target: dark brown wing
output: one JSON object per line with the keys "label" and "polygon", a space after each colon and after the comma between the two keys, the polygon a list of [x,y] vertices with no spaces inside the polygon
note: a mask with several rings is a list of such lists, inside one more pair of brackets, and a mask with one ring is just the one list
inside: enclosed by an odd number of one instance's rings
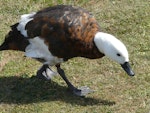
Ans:
{"label": "dark brown wing", "polygon": [[98,24],[95,19],[90,13],[85,10],[81,8],[77,8],[72,6],[59,5],[59,6],[50,7],[42,10],[38,12],[37,13],[34,17],[34,19],[28,23],[26,27],[29,38],[33,38],[37,36],[39,36],[42,38],[44,38],[45,42],[49,47],[49,49],[53,55],[63,58],[67,59],[78,56],[90,58],[98,58],[103,56],[97,49],[93,42],[93,39],[96,33],[100,30]]}

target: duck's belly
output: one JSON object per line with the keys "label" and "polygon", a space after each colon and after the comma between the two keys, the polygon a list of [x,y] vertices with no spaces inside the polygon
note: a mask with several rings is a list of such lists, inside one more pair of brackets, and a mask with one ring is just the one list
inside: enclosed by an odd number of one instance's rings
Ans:
{"label": "duck's belly", "polygon": [[36,38],[29,39],[30,44],[26,47],[25,51],[25,55],[28,57],[30,57],[36,59],[42,59],[42,63],[47,64],[52,66],[57,64],[60,63],[64,62],[63,58],[58,58],[57,56],[53,56],[51,52],[49,50],[47,45],[45,44],[43,39],[39,37],[34,37]]}

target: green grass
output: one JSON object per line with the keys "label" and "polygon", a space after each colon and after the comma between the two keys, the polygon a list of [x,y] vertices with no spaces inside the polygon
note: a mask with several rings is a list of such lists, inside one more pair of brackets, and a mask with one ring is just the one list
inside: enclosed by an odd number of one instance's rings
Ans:
{"label": "green grass", "polygon": [[83,7],[87,9],[93,13],[97,19],[102,29],[100,30],[113,34],[125,43],[129,51],[131,64],[136,74],[136,77],[130,77],[123,71],[119,65],[106,58],[92,60],[81,58],[74,58],[62,64],[62,66],[71,82],[76,86],[88,86],[96,91],[84,98],[77,97],[70,94],[67,89],[66,85],[62,79],[57,75],[52,81],[42,81],[31,77],[36,75],[37,69],[42,65],[36,61],[29,58],[24,58],[24,53],[11,51],[0,52],[0,113],[33,113],[31,112],[40,113],[114,113],[150,113],[150,30],[150,2],[147,0],[86,0],[33,0],[0,0],[0,43],[2,43],[5,35],[11,29],[8,27],[17,22],[22,14],[36,11],[44,7],[60,4],[70,4]]}

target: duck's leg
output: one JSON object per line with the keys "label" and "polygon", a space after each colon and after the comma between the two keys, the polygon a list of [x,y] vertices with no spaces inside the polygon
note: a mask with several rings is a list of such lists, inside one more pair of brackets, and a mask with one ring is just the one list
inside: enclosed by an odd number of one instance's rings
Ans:
{"label": "duck's leg", "polygon": [[37,72],[37,73],[36,77],[42,79],[46,80],[50,80],[56,73],[54,72],[50,69],[48,64],[44,64]]}
{"label": "duck's leg", "polygon": [[68,79],[67,78],[63,69],[61,69],[60,64],[57,64],[56,67],[57,67],[57,71],[66,83],[67,84],[69,89],[70,89],[72,93],[78,96],[84,96],[92,92],[93,92],[93,91],[89,89],[90,88],[83,86],[85,87],[82,87],[79,89],[72,85]]}

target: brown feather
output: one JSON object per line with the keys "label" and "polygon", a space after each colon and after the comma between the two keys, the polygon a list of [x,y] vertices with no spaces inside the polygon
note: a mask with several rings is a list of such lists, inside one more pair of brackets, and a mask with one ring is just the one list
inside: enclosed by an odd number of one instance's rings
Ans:
{"label": "brown feather", "polygon": [[94,17],[87,11],[81,8],[77,8],[72,6],[59,5],[59,6],[50,7],[42,10],[38,12],[34,15],[34,19],[27,24],[26,28],[29,38],[33,38],[37,36],[39,36],[45,40],[45,42],[48,46],[51,53],[55,56],[66,59],[66,60],[70,58],[77,57],[84,57],[93,59],[95,58],[99,58],[104,56],[103,54],[99,52],[93,41],[95,35],[100,29],[98,24]]}

